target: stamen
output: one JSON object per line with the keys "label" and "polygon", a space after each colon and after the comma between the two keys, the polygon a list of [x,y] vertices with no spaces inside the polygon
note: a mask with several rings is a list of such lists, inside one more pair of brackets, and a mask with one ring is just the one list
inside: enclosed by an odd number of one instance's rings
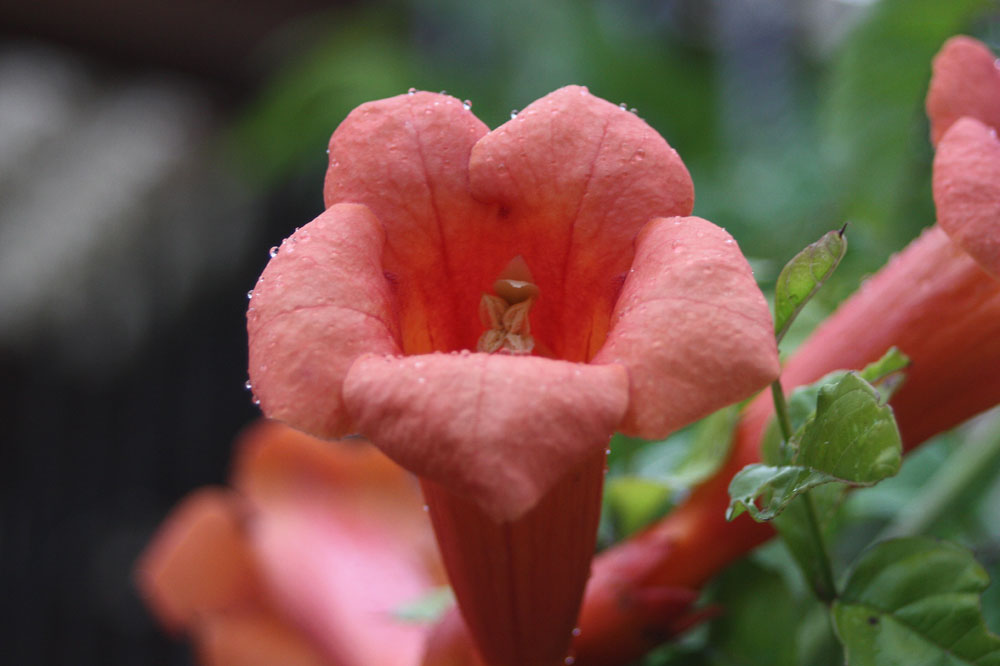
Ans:
{"label": "stamen", "polygon": [[504,353],[520,355],[530,354],[534,346],[534,340],[530,334],[529,311],[541,291],[532,281],[532,276],[522,256],[518,255],[508,265],[494,284],[494,289],[497,295],[483,294],[479,308],[480,320],[487,329],[480,338],[477,344],[477,351],[489,353]]}

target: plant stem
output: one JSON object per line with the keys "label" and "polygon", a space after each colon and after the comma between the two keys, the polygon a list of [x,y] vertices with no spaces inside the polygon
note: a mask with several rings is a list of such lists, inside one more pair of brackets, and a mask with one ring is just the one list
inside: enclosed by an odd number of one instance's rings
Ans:
{"label": "plant stem", "polygon": [[821,580],[815,581],[814,591],[823,603],[829,604],[837,598],[838,594],[830,560],[810,493],[806,491],[801,497],[805,507],[809,529],[816,543],[816,551],[820,561],[820,570]]}
{"label": "plant stem", "polygon": [[790,442],[792,434],[792,429],[786,400],[780,380],[775,380],[771,385],[773,400],[780,430],[784,441],[786,445]]}
{"label": "plant stem", "polygon": [[[837,592],[831,563],[810,493],[807,491],[800,496],[805,508],[806,519],[810,533],[815,543],[815,549],[820,560],[821,580],[815,581],[814,590],[819,598],[827,604],[836,598]],[[792,428],[786,400],[780,380],[775,380],[771,386],[776,415],[785,446],[788,447],[792,434]]]}

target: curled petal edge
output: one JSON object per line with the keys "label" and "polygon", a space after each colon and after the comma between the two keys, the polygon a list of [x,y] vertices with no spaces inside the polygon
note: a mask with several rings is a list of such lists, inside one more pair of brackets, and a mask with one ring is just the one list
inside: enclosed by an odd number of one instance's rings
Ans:
{"label": "curled petal edge", "polygon": [[755,282],[749,265],[731,235],[712,223],[697,217],[655,218],[644,227],[638,238],[635,260],[614,309],[608,340],[592,363],[619,363],[629,371],[629,406],[620,429],[627,434],[657,439],[726,405],[746,398],[779,377],[780,369],[771,316],[765,300]]}
{"label": "curled petal edge", "polygon": [[333,206],[289,237],[266,267],[254,289],[248,311],[249,371],[251,386],[265,414],[315,436],[332,439],[354,430],[341,395],[343,380],[355,359],[365,352],[398,354],[400,337],[391,286],[382,270],[381,257],[385,239],[381,224],[363,204],[339,204]]}
{"label": "curled petal edge", "polygon": [[954,124],[940,141],[934,162],[933,189],[939,224],[954,242],[969,254],[987,273],[1000,280],[1000,143],[994,130],[973,118],[963,118]]}

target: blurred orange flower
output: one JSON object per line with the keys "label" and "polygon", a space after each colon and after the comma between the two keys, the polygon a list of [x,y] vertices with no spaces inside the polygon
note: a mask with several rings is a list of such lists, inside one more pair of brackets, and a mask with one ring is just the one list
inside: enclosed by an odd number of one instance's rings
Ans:
{"label": "blurred orange flower", "polygon": [[427,626],[398,617],[399,610],[445,582],[415,480],[370,445],[359,441],[323,442],[273,422],[260,422],[239,440],[232,479],[233,489],[208,488],[195,491],[172,512],[141,557],[136,568],[137,587],[158,620],[171,632],[188,634],[194,643],[200,663],[221,666],[286,666],[332,664],[339,666],[414,666],[422,660]]}

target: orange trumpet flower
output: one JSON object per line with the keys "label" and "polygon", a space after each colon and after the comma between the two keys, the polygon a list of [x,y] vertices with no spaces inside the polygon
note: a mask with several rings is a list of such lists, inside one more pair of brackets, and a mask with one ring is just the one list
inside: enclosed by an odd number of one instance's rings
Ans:
{"label": "orange trumpet flower", "polygon": [[[949,40],[936,58],[927,104],[936,151],[933,184],[938,222],[893,259],[835,312],[789,359],[780,379],[786,391],[816,380],[836,369],[860,369],[895,345],[911,359],[906,381],[891,401],[906,449],[910,448],[1000,402],[1000,145],[995,134],[1000,122],[1000,71],[992,54],[983,45],[965,36]],[[724,520],[730,478],[741,468],[760,459],[760,444],[764,429],[773,412],[771,395],[761,395],[748,407],[737,430],[730,461],[665,520],[598,556],[586,594],[576,646],[579,664],[624,664],[700,618],[689,610],[698,588],[724,567],[773,535],[773,529],[744,517],[729,523]]]}

